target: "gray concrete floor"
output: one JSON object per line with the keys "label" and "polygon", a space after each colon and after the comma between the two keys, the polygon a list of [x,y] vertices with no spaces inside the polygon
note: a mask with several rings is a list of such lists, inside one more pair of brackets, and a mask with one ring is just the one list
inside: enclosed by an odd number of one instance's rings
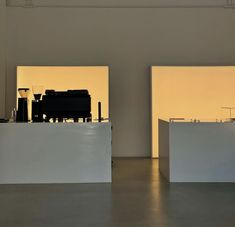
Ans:
{"label": "gray concrete floor", "polygon": [[113,176],[113,184],[82,184],[36,185],[0,185],[0,227],[83,227],[118,226],[123,227],[128,226],[139,227],[137,226],[184,227],[235,227],[235,184],[190,183],[182,184],[169,184],[159,175],[158,168],[158,161],[147,159],[114,159]]}

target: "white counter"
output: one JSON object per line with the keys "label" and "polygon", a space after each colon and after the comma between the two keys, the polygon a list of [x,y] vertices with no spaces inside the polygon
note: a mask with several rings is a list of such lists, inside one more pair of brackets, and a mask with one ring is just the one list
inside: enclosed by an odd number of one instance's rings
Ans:
{"label": "white counter", "polygon": [[29,124],[25,123],[9,123],[5,124],[0,124],[0,184],[37,183],[84,183],[111,182],[111,123],[33,123]]}
{"label": "white counter", "polygon": [[159,130],[160,172],[171,182],[235,182],[235,123],[202,123],[178,122],[171,123],[159,120]]}

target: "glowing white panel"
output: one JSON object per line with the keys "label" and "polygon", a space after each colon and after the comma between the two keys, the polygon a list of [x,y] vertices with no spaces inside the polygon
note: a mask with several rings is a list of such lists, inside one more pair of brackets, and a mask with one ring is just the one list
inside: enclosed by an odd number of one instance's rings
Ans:
{"label": "glowing white panel", "polygon": [[[222,119],[230,117],[229,110],[224,110],[220,107],[235,107],[235,67],[230,66],[226,67],[163,67],[153,66],[152,69],[151,81],[152,103],[152,157],[158,157],[158,119],[170,120],[168,118],[176,118],[199,119],[202,121],[216,121],[216,119]],[[232,117],[235,117],[235,109],[232,113]]]}
{"label": "glowing white panel", "polygon": [[[109,68],[106,66],[76,66],[72,67],[62,66],[17,66],[17,88],[30,88],[31,92],[29,99],[30,104],[33,98],[32,89],[32,85],[44,85],[45,89],[52,89],[60,91],[71,89],[87,89],[91,96],[91,108],[92,116],[93,120],[98,118],[98,102],[100,101],[102,104],[102,117],[109,118]],[[31,109],[29,104],[29,112],[31,114]],[[19,94],[17,93],[17,99]]]}

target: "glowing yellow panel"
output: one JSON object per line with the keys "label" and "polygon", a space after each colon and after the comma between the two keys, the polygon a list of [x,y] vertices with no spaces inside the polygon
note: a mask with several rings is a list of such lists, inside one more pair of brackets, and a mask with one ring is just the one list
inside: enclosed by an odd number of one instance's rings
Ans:
{"label": "glowing yellow panel", "polygon": [[[177,118],[198,119],[202,121],[216,121],[216,119],[220,119],[229,118],[229,110],[224,110],[220,108],[226,106],[231,107],[235,107],[235,67],[161,67],[153,66],[152,69],[151,87],[152,91],[152,157],[158,157],[158,118],[169,120],[169,118]],[[232,117],[235,117],[235,109],[232,113]]]}
{"label": "glowing yellow panel", "polygon": [[[64,91],[70,89],[87,89],[91,96],[91,108],[92,116],[93,120],[98,118],[98,102],[100,101],[102,104],[102,117],[109,118],[109,68],[106,66],[76,66],[72,67],[62,66],[17,66],[17,88],[30,88],[31,92],[29,99],[29,104],[33,98],[32,89],[32,85],[43,85],[45,89],[52,89],[60,91]],[[17,91],[17,99],[19,95]],[[29,113],[31,110],[29,107]]]}

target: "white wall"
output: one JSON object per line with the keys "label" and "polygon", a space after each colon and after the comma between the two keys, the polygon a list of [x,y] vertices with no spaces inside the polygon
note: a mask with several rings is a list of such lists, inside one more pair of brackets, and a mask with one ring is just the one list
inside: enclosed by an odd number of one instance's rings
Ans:
{"label": "white wall", "polygon": [[[217,8],[151,8],[145,7],[153,5],[154,1],[148,1],[144,7],[140,0],[136,3],[138,7],[134,8],[133,1],[122,1],[120,8],[115,1],[109,2],[103,0],[92,7],[81,6],[84,2],[80,1],[81,5],[74,8],[46,7],[32,8],[7,7],[7,91],[6,95],[7,101],[7,115],[15,105],[15,91],[16,65],[110,65],[110,114],[113,125],[113,156],[151,156],[150,136],[150,65],[233,65],[235,61],[235,31],[234,27],[235,21],[235,11],[231,9]],[[43,2],[55,3],[56,1],[43,0]],[[66,0],[60,0],[59,3],[66,4]],[[76,1],[69,1],[72,5]]]}
{"label": "white wall", "polygon": [[5,35],[6,33],[5,27],[6,23],[6,4],[5,0],[0,0],[0,118],[3,118],[5,114],[5,85],[6,67],[5,68],[6,60],[5,53],[6,37]]}

